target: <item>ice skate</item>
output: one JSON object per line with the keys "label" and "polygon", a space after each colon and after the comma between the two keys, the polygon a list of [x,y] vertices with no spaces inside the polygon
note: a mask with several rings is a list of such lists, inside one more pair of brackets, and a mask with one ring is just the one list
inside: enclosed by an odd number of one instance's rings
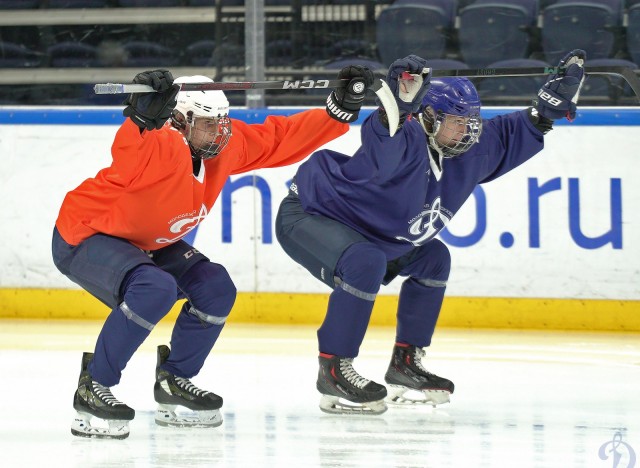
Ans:
{"label": "ice skate", "polygon": [[[156,382],[154,386],[154,398],[159,405],[155,417],[157,425],[175,427],[216,427],[222,424],[222,417],[219,410],[222,406],[223,400],[220,396],[196,387],[189,379],[176,376],[164,370],[159,366],[169,358],[170,350],[166,345],[160,345],[158,349],[158,358],[156,372]],[[177,412],[178,407],[189,410],[181,413]]]}
{"label": "ice skate", "polygon": [[385,387],[361,376],[353,368],[353,358],[347,358],[321,353],[319,357],[319,370],[317,384],[317,389],[322,395],[319,408],[324,412],[336,414],[359,414],[376,415],[381,414],[388,409],[383,400],[387,394]]}
{"label": "ice skate", "polygon": [[[80,437],[99,438],[124,439],[129,436],[129,421],[134,419],[135,411],[115,398],[108,387],[104,386],[93,380],[87,369],[89,363],[93,357],[93,353],[84,352],[82,359],[81,371],[77,389],[74,396],[73,407],[77,410],[77,415],[72,423],[71,430],[72,434]],[[92,422],[98,424],[92,427]]]}
{"label": "ice skate", "polygon": [[428,372],[423,366],[421,360],[425,353],[423,349],[415,346],[400,344],[395,344],[391,361],[385,376],[385,382],[390,386],[388,402],[396,404],[430,404],[434,406],[449,402],[450,396],[454,391],[454,384],[449,380]]}

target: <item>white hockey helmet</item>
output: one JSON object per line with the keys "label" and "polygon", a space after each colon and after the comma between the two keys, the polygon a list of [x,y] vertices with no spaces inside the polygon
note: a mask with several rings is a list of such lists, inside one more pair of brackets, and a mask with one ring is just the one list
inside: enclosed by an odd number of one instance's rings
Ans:
{"label": "white hockey helmet", "polygon": [[[228,116],[229,112],[229,103],[223,91],[216,90],[208,91],[180,91],[176,97],[177,103],[173,112],[171,121],[172,125],[183,132],[192,152],[193,156],[202,159],[208,159],[217,155],[227,144],[231,135],[231,122]],[[210,78],[199,75],[178,77],[173,84],[213,82]]]}

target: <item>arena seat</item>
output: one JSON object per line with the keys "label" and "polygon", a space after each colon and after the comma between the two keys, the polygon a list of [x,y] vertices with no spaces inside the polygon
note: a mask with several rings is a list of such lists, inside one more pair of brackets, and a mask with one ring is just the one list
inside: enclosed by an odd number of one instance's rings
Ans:
{"label": "arena seat", "polygon": [[49,60],[49,66],[54,67],[68,68],[69,67],[76,68],[95,67],[100,65],[97,57],[97,48],[91,45],[83,43],[68,41],[64,41],[48,47],[47,52]]}
{"label": "arena seat", "polygon": [[[478,92],[480,96],[481,100],[491,100],[493,104],[508,105],[518,102],[525,102],[533,100],[536,96],[539,89],[546,81],[548,77],[544,75],[539,76],[507,77],[493,77],[480,79],[477,85]],[[489,64],[487,68],[508,68],[531,67],[538,67],[542,68],[551,66],[547,62],[533,59],[511,59],[499,61]]]}
{"label": "arena seat", "polygon": [[388,67],[395,59],[412,54],[430,58],[442,58],[446,49],[448,39],[454,26],[455,14],[455,1],[445,0],[424,0],[404,1],[400,0],[381,11],[376,24],[376,40],[379,54],[382,62]]}
{"label": "arena seat", "polygon": [[532,38],[531,33],[537,22],[537,0],[477,0],[476,2],[459,11],[459,28],[458,32],[460,52],[465,63],[472,67],[484,67],[493,62],[501,60],[527,58]]}
{"label": "arena seat", "polygon": [[41,56],[34,51],[20,44],[11,43],[11,42],[0,41],[0,68],[27,68],[36,67],[41,64]]}
{"label": "arena seat", "polygon": [[622,31],[622,0],[575,1],[571,0],[559,0],[544,9],[542,13],[543,23],[541,34],[543,51],[546,61],[553,64],[557,63],[569,50],[578,48],[586,50],[589,59],[612,58],[618,31]]}

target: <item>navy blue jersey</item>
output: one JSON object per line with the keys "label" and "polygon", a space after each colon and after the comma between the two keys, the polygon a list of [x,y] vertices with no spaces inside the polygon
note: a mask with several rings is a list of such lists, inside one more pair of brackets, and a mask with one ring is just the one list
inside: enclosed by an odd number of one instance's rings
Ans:
{"label": "navy blue jersey", "polygon": [[362,146],[351,157],[328,149],[316,152],[299,169],[296,176],[297,191],[303,208],[309,213],[322,215],[337,220],[354,229],[383,250],[390,261],[429,241],[445,226],[472,193],[478,184],[490,181],[506,173],[531,158],[543,148],[543,134],[535,128],[524,110],[483,120],[483,132],[478,142],[467,152],[454,158],[443,159],[441,179],[436,178],[430,167],[426,133],[416,120],[407,121],[394,137],[389,137],[389,131],[379,122],[378,111],[373,112],[363,123],[361,131]]}

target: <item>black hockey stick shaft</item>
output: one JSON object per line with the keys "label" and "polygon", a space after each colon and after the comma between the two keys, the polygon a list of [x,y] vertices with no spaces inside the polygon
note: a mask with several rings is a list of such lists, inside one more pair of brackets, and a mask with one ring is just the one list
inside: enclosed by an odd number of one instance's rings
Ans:
{"label": "black hockey stick shaft", "polygon": [[[192,83],[181,83],[179,88],[183,91],[201,91],[218,90],[229,91],[259,89],[281,90],[320,89],[324,88],[331,89],[337,87],[346,87],[349,81],[337,79],[331,80],[320,79],[316,80],[310,79],[308,80],[263,81],[243,82],[214,82]],[[96,94],[145,93],[154,91],[149,85],[132,84],[104,83],[93,86]]]}
{"label": "black hockey stick shaft", "polygon": [[[330,79],[309,79],[305,80],[265,81],[243,82],[227,82],[185,83],[181,84],[181,89],[186,91],[191,90],[224,90],[228,91],[258,89],[286,90],[317,89],[329,89],[346,86],[350,80]],[[565,67],[521,67],[517,68],[489,68],[445,70],[432,70],[432,77],[457,77],[480,78],[540,76],[565,73]],[[585,73],[595,75],[620,76],[627,82],[640,102],[640,79],[633,69],[626,67],[601,67],[585,67]],[[105,83],[94,85],[95,94],[111,94],[145,92],[149,92],[153,90],[146,85]]]}
{"label": "black hockey stick shaft", "polygon": [[[448,70],[432,70],[432,77],[449,77],[456,76],[472,78],[510,77],[539,76],[558,74],[564,74],[566,67],[521,67],[517,68],[494,68],[472,69]],[[611,67],[600,66],[598,67],[585,67],[585,73],[588,75],[594,75],[617,76],[623,78],[629,85],[640,103],[640,79],[635,71],[628,67],[617,66]]]}

